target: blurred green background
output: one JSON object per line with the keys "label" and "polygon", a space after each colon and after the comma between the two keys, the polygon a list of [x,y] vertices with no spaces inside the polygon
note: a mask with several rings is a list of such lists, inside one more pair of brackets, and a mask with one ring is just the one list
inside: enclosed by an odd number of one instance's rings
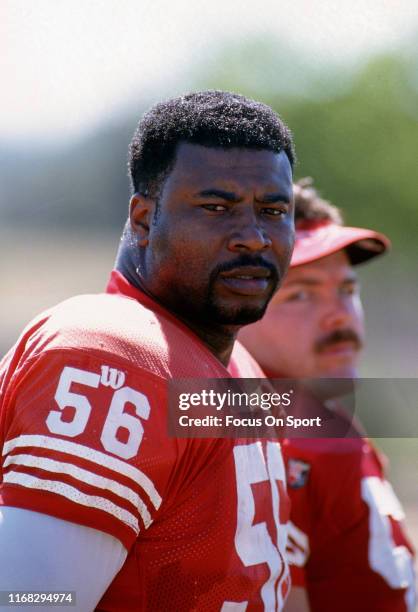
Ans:
{"label": "blurred green background", "polygon": [[[418,207],[416,200],[418,124],[418,55],[381,54],[356,67],[344,71],[332,65],[319,68],[271,42],[256,39],[217,48],[216,57],[193,66],[185,79],[184,88],[226,88],[256,97],[272,105],[286,121],[294,133],[298,159],[295,177],[313,176],[322,195],[343,208],[348,223],[362,225],[385,232],[393,242],[393,252],[361,270],[364,298],[368,314],[369,343],[363,369],[366,376],[416,377],[418,372],[418,272],[417,249]],[[113,115],[72,142],[58,141],[49,146],[32,141],[0,142],[1,226],[2,262],[6,261],[3,328],[0,346],[2,352],[11,343],[22,323],[38,309],[77,290],[98,290],[103,286],[117,246],[117,240],[126,216],[129,191],[126,169],[127,146],[138,119],[146,104],[141,97],[135,105]],[[298,77],[285,78],[295,65]],[[155,100],[168,93],[154,92]]]}
{"label": "blurred green background", "polygon": [[[298,158],[295,177],[312,176],[321,194],[343,208],[347,222],[383,231],[393,240],[392,252],[360,270],[368,335],[362,375],[378,377],[418,377],[417,145],[418,141],[418,15],[415,2],[341,2],[339,14],[328,1],[315,11],[312,3],[260,3],[256,12],[235,1],[227,8],[218,0],[209,5],[172,4],[171,14],[163,3],[108,2],[72,3],[57,3],[41,0],[35,4],[4,1],[3,45],[10,44],[9,56],[3,54],[4,110],[0,126],[0,252],[2,287],[0,353],[9,348],[26,322],[39,311],[74,293],[101,291],[112,266],[130,195],[126,167],[127,146],[140,114],[153,102],[191,89],[222,88],[250,95],[273,106],[293,130]],[[407,509],[409,521],[418,534],[418,440],[379,440],[392,459],[391,478]],[[105,75],[109,84],[106,90],[99,78]]]}

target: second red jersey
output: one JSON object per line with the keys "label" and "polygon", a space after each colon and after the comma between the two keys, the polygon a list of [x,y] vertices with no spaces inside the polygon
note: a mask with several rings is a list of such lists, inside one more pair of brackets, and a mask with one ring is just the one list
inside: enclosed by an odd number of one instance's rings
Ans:
{"label": "second red jersey", "polygon": [[369,441],[361,436],[356,438],[314,439],[295,439],[284,441],[284,452],[287,469],[288,489],[291,500],[291,520],[289,532],[289,560],[291,564],[292,582],[307,589],[312,612],[353,612],[413,612],[415,607],[413,551],[402,526],[403,512],[390,484],[385,479],[381,458]]}

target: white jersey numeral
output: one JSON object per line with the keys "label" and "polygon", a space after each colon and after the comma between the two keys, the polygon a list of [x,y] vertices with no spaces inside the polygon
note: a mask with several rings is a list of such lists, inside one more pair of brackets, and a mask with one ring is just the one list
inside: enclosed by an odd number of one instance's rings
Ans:
{"label": "white jersey numeral", "polygon": [[[136,455],[142,439],[144,430],[139,418],[124,412],[125,405],[129,403],[134,405],[137,416],[147,420],[150,413],[150,406],[147,397],[143,394],[129,387],[122,387],[114,393],[106,420],[103,429],[101,437],[101,442],[106,450],[122,457],[128,459]],[[128,433],[128,438],[124,443],[117,439],[117,433],[119,429],[125,429]]]}
{"label": "white jersey numeral", "polygon": [[[105,450],[126,459],[135,456],[141,443],[144,431],[139,417],[148,419],[150,412],[150,405],[146,396],[130,387],[126,386],[116,390],[113,395],[100,438]],[[45,423],[51,433],[72,437],[82,434],[85,430],[91,414],[92,407],[86,396],[70,390],[73,383],[83,385],[97,389],[101,381],[101,375],[67,366],[62,371],[54,398],[60,410],[50,410]],[[71,421],[63,420],[63,411],[67,408],[74,408]],[[137,417],[124,411],[127,404],[133,404]],[[118,437],[118,433],[124,430],[129,434],[124,442]]]}
{"label": "white jersey numeral", "polygon": [[51,432],[64,435],[70,437],[74,437],[80,434],[85,430],[92,408],[90,403],[86,397],[77,393],[70,391],[71,385],[77,383],[94,388],[98,388],[100,381],[100,376],[94,373],[70,367],[63,368],[55,395],[55,399],[61,412],[68,407],[75,408],[72,421],[64,421],[62,417],[63,413],[56,410],[51,410],[47,418],[46,423]]}
{"label": "white jersey numeral", "polygon": [[[270,573],[269,577],[261,589],[261,597],[266,611],[281,610],[283,605],[282,586],[283,580],[287,579],[287,567],[283,559],[287,536],[287,530],[285,525],[279,523],[280,499],[280,486],[284,492],[285,482],[285,471],[279,443],[267,442],[267,464],[264,458],[261,442],[257,442],[249,445],[237,445],[234,449],[235,466],[236,470],[238,507],[237,512],[237,526],[235,540],[235,545],[238,555],[245,566],[267,564]],[[255,510],[255,501],[252,489],[252,485],[264,482],[270,482],[272,501],[272,511],[274,519],[276,533],[273,541],[264,522],[254,524]],[[226,601],[222,610],[245,610],[248,602],[235,603]]]}

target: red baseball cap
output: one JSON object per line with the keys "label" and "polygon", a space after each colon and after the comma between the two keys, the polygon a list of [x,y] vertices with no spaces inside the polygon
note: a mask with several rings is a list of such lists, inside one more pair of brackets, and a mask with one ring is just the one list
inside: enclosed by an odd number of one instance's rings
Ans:
{"label": "red baseball cap", "polygon": [[290,266],[294,267],[309,263],[334,253],[345,248],[352,265],[357,265],[385,252],[391,245],[389,240],[385,235],[369,229],[344,226],[328,221],[304,225],[296,229],[296,240]]}

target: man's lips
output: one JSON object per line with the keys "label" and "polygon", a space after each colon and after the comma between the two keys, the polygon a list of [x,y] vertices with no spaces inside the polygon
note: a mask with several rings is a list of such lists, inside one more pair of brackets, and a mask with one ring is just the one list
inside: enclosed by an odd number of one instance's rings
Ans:
{"label": "man's lips", "polygon": [[256,266],[242,266],[220,273],[221,282],[234,292],[242,295],[255,296],[263,294],[268,288],[271,278],[271,272],[267,268]]}
{"label": "man's lips", "polygon": [[320,352],[322,354],[336,354],[352,352],[355,352],[359,349],[356,343],[352,341],[342,341],[329,344],[323,348]]}
{"label": "man's lips", "polygon": [[268,278],[271,276],[271,272],[266,268],[258,266],[240,266],[221,273],[220,276],[224,278],[239,278],[246,277],[251,279],[254,278],[258,279],[261,278]]}

